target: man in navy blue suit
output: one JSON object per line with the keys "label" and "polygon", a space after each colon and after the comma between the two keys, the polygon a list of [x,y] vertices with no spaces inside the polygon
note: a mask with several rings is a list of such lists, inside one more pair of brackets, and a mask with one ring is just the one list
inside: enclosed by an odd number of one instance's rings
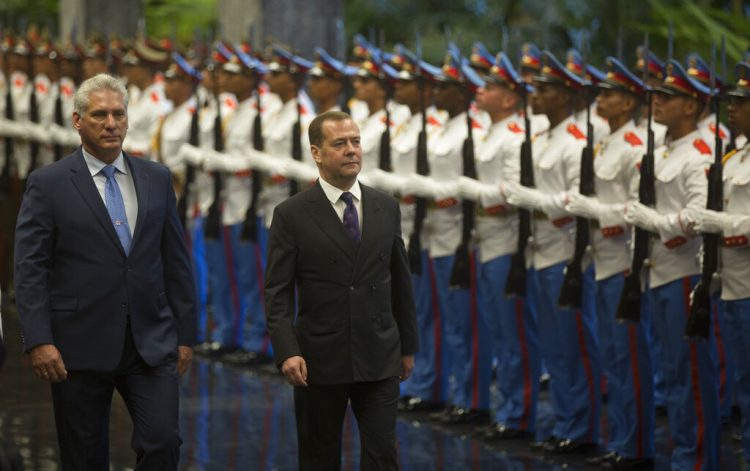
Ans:
{"label": "man in navy blue suit", "polygon": [[122,143],[127,131],[127,93],[120,81],[103,73],[84,82],[75,95],[73,121],[83,143],[72,155],[30,174],[16,227],[15,262],[16,295],[25,352],[29,354],[36,376],[51,383],[62,470],[109,470],[109,412],[113,391],[117,389],[129,409],[134,427],[131,443],[137,455],[136,470],[177,470],[180,441],[178,433],[178,381],[191,362],[195,331],[195,297],[189,256],[182,237],[170,172],[161,165],[122,153]]}

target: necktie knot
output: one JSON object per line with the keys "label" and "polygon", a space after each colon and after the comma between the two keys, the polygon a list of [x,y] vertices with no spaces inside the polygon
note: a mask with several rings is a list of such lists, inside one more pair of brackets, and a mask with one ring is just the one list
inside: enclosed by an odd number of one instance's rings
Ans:
{"label": "necktie knot", "polygon": [[112,165],[106,165],[101,171],[102,175],[103,173],[107,179],[113,178],[116,173],[117,169]]}
{"label": "necktie knot", "polygon": [[347,205],[348,206],[352,204],[353,202],[353,194],[350,192],[343,192],[340,197]]}

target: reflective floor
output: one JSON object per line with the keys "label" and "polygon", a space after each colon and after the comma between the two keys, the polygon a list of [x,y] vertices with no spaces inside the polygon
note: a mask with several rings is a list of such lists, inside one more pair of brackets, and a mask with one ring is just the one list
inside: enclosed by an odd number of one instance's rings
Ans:
{"label": "reflective floor", "polygon": [[[292,404],[292,391],[275,372],[232,368],[219,363],[198,359],[181,383],[181,423],[182,439],[181,470],[263,470],[297,470],[295,425]],[[401,415],[398,422],[399,457],[401,469],[406,471],[437,470],[587,470],[594,469],[584,464],[584,456],[549,458],[533,453],[525,442],[488,444],[471,438],[469,427],[440,428],[431,423],[424,414]],[[25,470],[58,470],[56,437],[49,388],[32,375],[28,359],[21,356],[18,330],[12,310],[6,310],[4,315],[9,358],[0,372],[0,441],[11,445],[21,455]],[[129,446],[131,425],[124,403],[116,396],[111,415],[111,469],[116,471],[132,469],[135,458]],[[343,457],[343,471],[358,470],[358,441],[356,425],[349,414],[345,426]],[[745,470],[738,444],[731,440],[731,430],[728,426],[723,435],[721,471]],[[665,418],[658,418],[656,431],[658,454],[655,470],[668,470],[669,437]],[[550,428],[551,410],[545,396],[540,406],[540,433]]]}

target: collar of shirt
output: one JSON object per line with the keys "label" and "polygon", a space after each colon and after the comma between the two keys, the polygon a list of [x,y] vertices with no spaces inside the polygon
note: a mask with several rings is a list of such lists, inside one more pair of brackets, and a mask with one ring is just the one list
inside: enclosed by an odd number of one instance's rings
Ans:
{"label": "collar of shirt", "polygon": [[[341,195],[344,191],[334,186],[327,182],[320,176],[319,181],[321,186],[327,198],[331,203],[335,205],[340,199]],[[357,179],[355,182],[352,186],[348,191],[352,194],[357,201],[361,201],[361,188]]]}
{"label": "collar of shirt", "polygon": [[[98,174],[107,164],[103,162],[89,153],[82,147],[83,156],[91,175],[94,176]],[[122,151],[112,164],[116,169],[124,174],[127,174],[127,166],[125,163],[124,157]]]}
{"label": "collar of shirt", "polygon": [[692,143],[696,139],[701,137],[699,132],[696,128],[695,130],[680,138],[675,140],[671,140],[667,135],[666,142],[667,148],[671,150],[683,145],[687,143]]}

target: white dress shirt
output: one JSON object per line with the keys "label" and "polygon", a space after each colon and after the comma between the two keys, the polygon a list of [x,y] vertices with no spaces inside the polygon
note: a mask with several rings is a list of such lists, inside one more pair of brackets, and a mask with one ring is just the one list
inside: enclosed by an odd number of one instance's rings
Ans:
{"label": "white dress shirt", "polygon": [[[330,184],[320,177],[319,180],[321,186],[327,198],[331,203],[339,219],[343,222],[343,218],[346,207],[346,203],[341,198],[341,196],[344,191]],[[353,196],[353,202],[357,211],[360,234],[361,236],[363,229],[363,219],[362,208],[361,189],[358,180],[356,180],[352,187],[348,190]]]}
{"label": "white dress shirt", "polygon": [[[126,214],[131,236],[134,234],[138,211],[138,207],[137,196],[131,172],[126,163],[122,151],[112,164],[118,170],[115,174],[116,183],[118,183],[125,207]],[[106,176],[101,172],[107,164],[92,155],[82,148],[82,152],[88,168],[103,202],[105,202],[105,192]]]}

